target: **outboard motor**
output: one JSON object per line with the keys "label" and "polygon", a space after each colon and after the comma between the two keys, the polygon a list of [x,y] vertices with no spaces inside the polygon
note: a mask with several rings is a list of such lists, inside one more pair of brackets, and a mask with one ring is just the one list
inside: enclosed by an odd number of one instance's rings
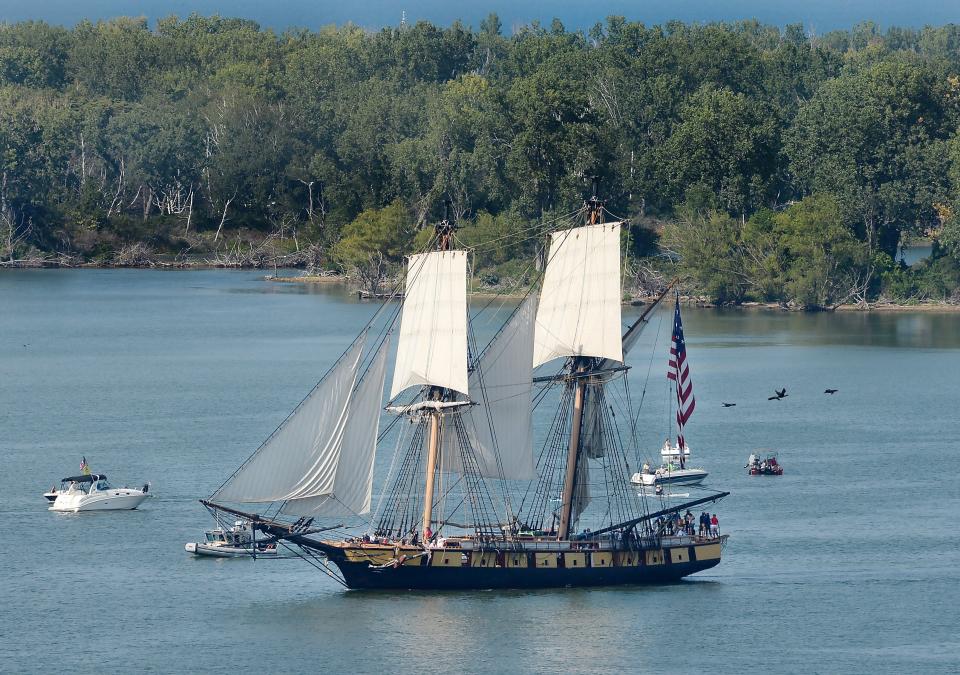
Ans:
{"label": "outboard motor", "polygon": [[144,494],[148,493],[149,489],[149,483],[147,483],[143,486],[142,491]]}

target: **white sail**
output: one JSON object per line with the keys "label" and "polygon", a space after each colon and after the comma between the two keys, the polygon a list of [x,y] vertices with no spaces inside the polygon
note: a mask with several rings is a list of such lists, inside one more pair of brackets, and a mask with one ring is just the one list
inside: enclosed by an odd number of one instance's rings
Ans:
{"label": "white sail", "polygon": [[537,366],[557,358],[572,356],[584,356],[608,358],[619,362],[623,360],[621,328],[620,253],[620,222],[573,228],[552,234],[549,256],[543,282],[537,316],[533,366]]}
{"label": "white sail", "polygon": [[292,499],[284,503],[281,512],[286,515],[309,516],[340,516],[361,515],[370,512],[374,465],[389,343],[384,341],[352,395],[345,431],[343,436],[332,489],[328,494]]}
{"label": "white sail", "polygon": [[336,470],[347,422],[351,396],[360,364],[365,338],[362,334],[334,367],[258,450],[213,496],[213,500],[220,502],[265,503],[323,495],[332,492]]}
{"label": "white sail", "polygon": [[432,385],[447,388],[468,395],[467,350],[466,264],[466,251],[437,251],[411,256],[409,260],[397,355],[390,397],[392,399],[410,386]]}
{"label": "white sail", "polygon": [[[485,477],[513,480],[529,480],[536,477],[532,432],[532,366],[534,322],[537,298],[531,294],[521,305],[480,357],[469,378],[469,387],[477,404],[464,409],[460,414],[470,445],[470,454],[478,464],[470,469]],[[447,422],[442,443],[441,469],[448,472],[464,473],[459,437]]]}

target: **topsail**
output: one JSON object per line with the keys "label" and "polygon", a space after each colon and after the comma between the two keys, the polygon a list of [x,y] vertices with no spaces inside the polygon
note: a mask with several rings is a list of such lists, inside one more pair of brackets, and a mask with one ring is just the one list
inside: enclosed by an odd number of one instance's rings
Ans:
{"label": "topsail", "polygon": [[409,259],[405,294],[396,361],[390,397],[392,399],[409,387],[427,385],[447,388],[468,395],[466,277],[466,251],[452,250],[413,255]]}
{"label": "topsail", "polygon": [[573,356],[588,356],[622,361],[620,266],[620,222],[584,226],[553,233],[547,266],[542,287],[537,319],[533,365],[537,366],[557,358]]}

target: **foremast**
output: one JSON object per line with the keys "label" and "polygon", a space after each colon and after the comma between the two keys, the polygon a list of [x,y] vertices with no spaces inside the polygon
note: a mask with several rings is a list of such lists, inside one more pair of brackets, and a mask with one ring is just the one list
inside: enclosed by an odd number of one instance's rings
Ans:
{"label": "foremast", "polygon": [[[423,514],[421,532],[424,541],[428,540],[431,533],[432,513],[435,487],[437,480],[437,466],[442,430],[442,413],[438,406],[429,412],[429,432],[424,495]],[[453,227],[445,212],[443,220],[435,226],[436,244],[436,251],[449,251],[452,243]],[[441,401],[449,391],[441,387],[431,386],[427,395],[428,400]]]}
{"label": "foremast", "polygon": [[[572,416],[564,482],[561,497],[561,510],[557,536],[559,540],[569,539],[570,529],[576,515],[573,511],[579,471],[579,463],[586,460],[582,458],[582,439],[583,416],[587,391],[587,382],[594,359],[582,356],[574,356],[569,363],[569,382],[573,389]],[[586,225],[603,224],[604,201],[594,195],[586,201]]]}

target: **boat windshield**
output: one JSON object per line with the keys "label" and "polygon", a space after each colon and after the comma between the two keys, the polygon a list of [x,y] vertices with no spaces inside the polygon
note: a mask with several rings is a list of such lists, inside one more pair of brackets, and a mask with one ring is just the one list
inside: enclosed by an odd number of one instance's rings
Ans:
{"label": "boat windshield", "polygon": [[110,486],[106,480],[99,480],[96,484],[96,489],[99,490],[106,490],[110,489]]}

